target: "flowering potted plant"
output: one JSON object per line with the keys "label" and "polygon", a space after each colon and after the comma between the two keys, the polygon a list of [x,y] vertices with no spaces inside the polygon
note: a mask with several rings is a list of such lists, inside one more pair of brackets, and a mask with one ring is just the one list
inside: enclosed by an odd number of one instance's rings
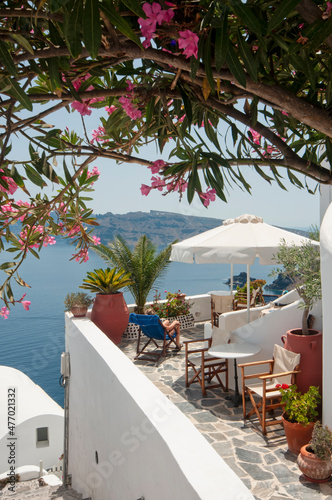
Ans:
{"label": "flowering potted plant", "polygon": [[130,274],[121,269],[114,268],[98,269],[87,273],[87,278],[83,280],[83,284],[79,287],[93,292],[97,292],[93,305],[91,315],[91,321],[95,323],[115,344],[119,344],[123,333],[128,325],[129,315],[129,311],[126,303],[120,290],[125,287],[129,286],[132,282]]}
{"label": "flowering potted plant", "polygon": [[299,453],[302,447],[310,441],[314,425],[318,415],[317,407],[321,399],[319,392],[319,388],[314,386],[310,386],[307,392],[303,394],[297,391],[297,385],[288,386],[287,384],[276,385],[282,395],[281,401],[284,405],[284,412],[282,416],[283,423],[289,451],[295,454]]}
{"label": "flowering potted plant", "polygon": [[65,298],[64,302],[65,306],[65,311],[71,311],[74,317],[81,317],[85,316],[88,308],[93,302],[92,298],[87,294],[83,292],[77,292],[75,293],[68,293]]}
{"label": "flowering potted plant", "polygon": [[307,479],[314,482],[325,482],[329,480],[332,473],[332,462],[331,458],[332,454],[332,431],[327,425],[323,426],[318,420],[314,426],[312,437],[309,443],[303,446],[298,457],[297,462],[300,469]]}
{"label": "flowering potted plant", "polygon": [[165,291],[166,295],[166,301],[160,302],[161,297],[160,293],[156,291],[153,302],[152,307],[155,313],[159,315],[160,317],[170,319],[177,319],[180,323],[182,328],[193,326],[194,322],[193,316],[190,313],[190,308],[192,305],[185,299],[185,295],[179,289],[177,293],[173,293]]}

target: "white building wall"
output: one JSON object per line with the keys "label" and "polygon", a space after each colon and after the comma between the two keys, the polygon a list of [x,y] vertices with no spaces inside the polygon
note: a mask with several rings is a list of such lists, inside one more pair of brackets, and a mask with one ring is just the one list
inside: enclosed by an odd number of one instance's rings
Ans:
{"label": "white building wall", "polygon": [[143,496],[145,500],[176,500],[191,499],[217,500],[253,499],[250,492],[193,425],[140,371],[98,328],[86,318],[73,320],[66,314],[66,348],[70,355],[71,372],[69,391],[69,464],[68,471],[72,476],[73,489],[94,500],[135,500]]}
{"label": "white building wall", "polygon": [[332,366],[331,362],[332,342],[332,289],[331,285],[332,281],[332,205],[330,205],[326,212],[321,225],[320,237],[321,249],[321,273],[322,283],[323,305],[323,422],[332,429],[332,393],[329,382],[332,378]]}
{"label": "white building wall", "polygon": [[[50,468],[58,462],[59,458],[63,452],[64,421],[63,416],[55,415],[41,415],[25,421],[15,427],[15,435],[16,439],[14,444],[15,454],[15,468],[22,466],[29,465],[39,466],[40,459],[42,460],[44,469]],[[9,435],[5,435],[0,441],[0,474],[9,470],[8,455],[9,452],[8,443],[12,441]],[[42,445],[38,447],[36,443],[36,429],[40,427],[48,427],[49,437],[49,446]]]}

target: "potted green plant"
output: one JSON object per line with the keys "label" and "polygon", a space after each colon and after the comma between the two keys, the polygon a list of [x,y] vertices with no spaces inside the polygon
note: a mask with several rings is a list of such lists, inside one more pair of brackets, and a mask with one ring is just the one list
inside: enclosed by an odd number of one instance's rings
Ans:
{"label": "potted green plant", "polygon": [[143,235],[138,240],[133,249],[131,249],[122,236],[117,236],[111,244],[94,246],[92,248],[101,258],[107,262],[122,268],[131,275],[132,283],[127,286],[135,301],[136,306],[134,312],[140,314],[144,314],[144,307],[151,289],[155,282],[162,277],[167,268],[170,263],[170,257],[172,245],[175,241],[158,253],[157,248],[147,236]]}
{"label": "potted green plant", "polygon": [[312,436],[310,442],[302,447],[299,455],[298,456],[297,462],[300,469],[307,479],[313,482],[325,482],[330,479],[332,472],[332,462],[331,458],[332,454],[332,431],[327,425],[323,426],[318,420],[314,426]]}
{"label": "potted green plant", "polygon": [[67,294],[64,301],[65,307],[65,311],[70,311],[74,317],[82,317],[86,315],[88,308],[93,302],[92,298],[87,294],[83,292],[73,292]]}
{"label": "potted green plant", "polygon": [[297,385],[288,386],[288,384],[276,385],[282,395],[281,401],[284,405],[284,412],[282,416],[283,423],[289,451],[295,454],[299,453],[303,445],[310,441],[314,425],[318,416],[318,412],[317,408],[321,398],[318,387],[310,386],[307,392],[303,394],[297,390]]}
{"label": "potted green plant", "polygon": [[193,304],[190,304],[188,300],[185,299],[186,295],[179,290],[174,293],[166,291],[166,300],[161,302],[161,295],[156,291],[153,299],[152,310],[162,318],[168,319],[171,321],[175,319],[179,321],[181,328],[188,328],[194,326],[194,318],[190,313],[190,309]]}
{"label": "potted green plant", "polygon": [[124,287],[128,287],[132,282],[130,275],[122,269],[112,268],[98,269],[87,273],[87,278],[83,280],[83,284],[79,287],[92,292],[96,292],[96,296],[93,305],[91,315],[91,319],[115,344],[119,344],[123,333],[128,325],[129,315],[129,311],[122,292],[119,291]]}
{"label": "potted green plant", "polygon": [[282,276],[286,276],[290,279],[300,298],[299,307],[303,309],[301,328],[293,328],[281,337],[286,349],[301,354],[301,359],[299,368],[301,372],[297,378],[297,383],[298,389],[302,392],[306,392],[309,386],[313,385],[321,387],[322,381],[322,333],[318,330],[310,329],[310,322],[309,313],[317,301],[321,299],[320,254],[320,246],[309,243],[304,243],[300,246],[286,246],[285,241],[282,241],[278,251],[274,258],[277,264],[283,265],[283,269],[276,269],[272,272],[272,276],[278,274]]}

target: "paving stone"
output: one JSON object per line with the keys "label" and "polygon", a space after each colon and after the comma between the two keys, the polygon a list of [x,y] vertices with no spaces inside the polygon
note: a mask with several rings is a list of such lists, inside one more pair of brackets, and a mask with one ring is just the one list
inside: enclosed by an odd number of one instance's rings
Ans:
{"label": "paving stone", "polygon": [[235,447],[235,452],[240,461],[242,461],[250,463],[254,462],[255,464],[262,463],[262,458],[260,454],[251,450],[246,449],[237,447]]}
{"label": "paving stone", "polygon": [[243,480],[244,480],[245,477],[251,483],[250,479],[242,468],[239,467],[237,463],[233,457],[223,457],[223,459],[228,466],[232,469],[235,474]]}
{"label": "paving stone", "polygon": [[[196,424],[196,427],[200,432],[205,433],[215,433],[216,429],[214,425],[208,423],[206,424]],[[220,435],[222,435],[221,433]]]}
{"label": "paving stone", "polygon": [[273,472],[278,479],[281,484],[285,484],[294,482],[294,481],[298,480],[298,476],[296,476],[285,464],[281,464],[280,463],[273,465],[273,468],[269,468],[267,469],[273,471]]}
{"label": "paving stone", "polygon": [[217,433],[213,432],[214,433],[209,433],[209,435],[213,440],[214,441],[225,441],[227,439],[225,435],[221,433]]}
{"label": "paving stone", "polygon": [[210,413],[208,412],[201,412],[197,413],[193,413],[195,414],[193,415],[196,421],[201,423],[206,422],[214,422],[218,421],[218,418]]}
{"label": "paving stone", "polygon": [[274,475],[253,463],[241,462],[239,462],[239,464],[254,480],[259,481],[263,480],[274,479]]}
{"label": "paving stone", "polygon": [[278,458],[272,453],[270,453],[264,456],[264,460],[266,464],[276,464],[274,463],[278,462]]}
{"label": "paving stone", "polygon": [[229,441],[224,441],[222,442],[213,443],[212,445],[213,447],[222,458],[227,457],[233,456],[234,454],[232,447],[230,445]]}

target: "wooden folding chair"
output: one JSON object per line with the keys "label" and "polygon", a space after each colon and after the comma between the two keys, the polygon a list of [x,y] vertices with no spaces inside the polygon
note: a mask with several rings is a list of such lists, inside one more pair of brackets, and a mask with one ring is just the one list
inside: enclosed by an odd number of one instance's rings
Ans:
{"label": "wooden folding chair", "polygon": [[[213,327],[212,337],[208,339],[200,339],[184,341],[185,349],[185,361],[186,387],[188,387],[193,383],[199,383],[202,390],[202,397],[206,396],[206,389],[221,387],[223,391],[228,392],[228,360],[215,357],[208,354],[208,351],[212,345],[216,345],[229,342],[229,335],[222,334],[217,328]],[[194,349],[189,346],[200,343],[203,345]],[[225,383],[222,382],[221,375],[225,373]],[[215,379],[215,383],[211,384],[213,379]]]}
{"label": "wooden folding chair", "polygon": [[[282,420],[274,417],[274,410],[283,406],[281,402],[281,394],[276,385],[281,384],[291,385],[295,383],[297,373],[299,373],[300,354],[294,353],[285,349],[275,344],[272,359],[254,362],[238,364],[241,369],[242,381],[242,390],[243,412],[244,419],[249,419],[254,413],[257,416],[264,435],[267,433],[267,427],[278,424],[282,424]],[[264,372],[245,374],[247,368],[252,369],[252,367],[264,365],[262,364],[269,364],[269,370]],[[251,402],[253,407],[249,413],[246,412],[246,396],[249,396]],[[251,383],[251,379],[259,379],[258,383]],[[267,420],[267,413],[271,414],[271,420]],[[256,401],[255,396],[260,398]]]}
{"label": "wooden folding chair", "polygon": [[[176,331],[167,333],[167,327],[164,326],[158,315],[147,315],[131,313],[129,317],[129,322],[139,325],[138,339],[137,344],[135,360],[142,355],[145,355],[141,359],[153,360],[157,362],[161,357],[166,355],[167,350],[173,342],[176,348],[176,341],[175,343]],[[148,346],[152,345],[156,348],[153,350],[147,350]],[[140,347],[141,339],[145,342],[142,348]],[[148,338],[147,342],[142,336],[143,333]]]}
{"label": "wooden folding chair", "polygon": [[218,327],[219,325],[219,315],[225,312],[233,311],[233,295],[217,295],[211,294],[211,324]]}

